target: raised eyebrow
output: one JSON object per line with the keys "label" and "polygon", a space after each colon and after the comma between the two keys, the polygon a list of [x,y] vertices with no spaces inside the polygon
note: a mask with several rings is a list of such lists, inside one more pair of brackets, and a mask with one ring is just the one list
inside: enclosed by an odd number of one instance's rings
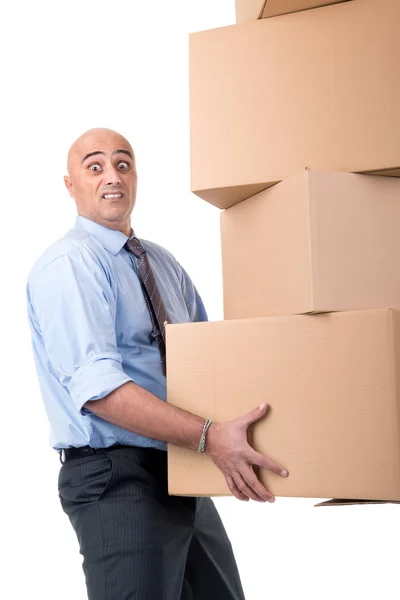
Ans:
{"label": "raised eyebrow", "polygon": [[97,155],[103,155],[106,153],[99,151],[94,151],[89,153],[84,156],[81,162],[81,165],[90,157]]}
{"label": "raised eyebrow", "polygon": [[117,149],[112,152],[113,155],[120,153],[122,153],[128,155],[131,159],[133,162],[133,156],[131,152],[125,149]]}

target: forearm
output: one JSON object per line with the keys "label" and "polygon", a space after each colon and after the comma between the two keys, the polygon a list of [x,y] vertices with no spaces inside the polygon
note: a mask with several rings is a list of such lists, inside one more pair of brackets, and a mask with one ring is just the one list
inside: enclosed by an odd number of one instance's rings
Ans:
{"label": "forearm", "polygon": [[85,408],[102,418],[112,423],[134,432],[140,435],[190,449],[197,450],[204,423],[204,418],[192,414],[164,401],[132,382],[128,382],[115,390],[103,399],[86,402]]}

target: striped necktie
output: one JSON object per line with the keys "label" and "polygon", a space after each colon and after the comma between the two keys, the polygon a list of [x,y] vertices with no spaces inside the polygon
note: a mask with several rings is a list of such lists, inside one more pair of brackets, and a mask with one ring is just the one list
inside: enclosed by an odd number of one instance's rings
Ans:
{"label": "striped necktie", "polygon": [[166,375],[166,357],[165,334],[165,326],[170,320],[163,301],[153,273],[147,253],[138,238],[132,237],[125,244],[125,249],[134,255],[136,263],[138,276],[151,318],[153,328],[152,335],[156,342],[160,353],[162,369],[163,374]]}

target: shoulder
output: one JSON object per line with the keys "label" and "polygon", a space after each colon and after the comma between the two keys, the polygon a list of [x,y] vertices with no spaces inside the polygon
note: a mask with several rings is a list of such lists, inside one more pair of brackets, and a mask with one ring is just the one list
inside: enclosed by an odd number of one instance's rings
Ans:
{"label": "shoulder", "polygon": [[141,241],[146,251],[162,258],[176,263],[177,262],[175,258],[171,252],[164,247],[152,241],[146,240],[141,238]]}
{"label": "shoulder", "polygon": [[31,287],[46,274],[56,270],[61,272],[70,268],[72,263],[79,263],[91,268],[95,268],[102,265],[102,263],[107,262],[107,251],[88,233],[84,231],[72,228],[61,238],[48,247],[34,264],[28,276],[27,285]]}
{"label": "shoulder", "polygon": [[149,256],[154,259],[161,263],[164,267],[171,268],[181,276],[182,274],[182,267],[172,253],[168,250],[162,246],[151,241],[140,239]]}

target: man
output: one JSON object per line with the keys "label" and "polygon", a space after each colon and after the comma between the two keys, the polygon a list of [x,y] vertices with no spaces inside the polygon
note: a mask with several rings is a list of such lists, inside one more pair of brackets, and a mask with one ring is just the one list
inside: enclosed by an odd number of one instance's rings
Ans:
{"label": "man", "polygon": [[[28,313],[39,380],[52,432],[52,446],[60,452],[63,464],[59,476],[59,499],[78,536],[89,600],[236,600],[244,597],[230,544],[211,499],[169,497],[167,490],[166,443],[206,452],[225,476],[230,490],[240,500],[274,501],[254,473],[253,466],[269,469],[284,476],[288,475],[281,466],[254,451],[247,442],[247,427],[265,414],[266,404],[247,415],[227,423],[213,423],[166,403],[164,327],[159,322],[160,314],[171,323],[207,320],[205,308],[189,276],[169,252],[154,243],[139,241],[131,229],[131,215],[136,199],[137,178],[134,153],[128,141],[113,130],[97,129],[85,133],[70,147],[65,184],[78,209],[77,225],[45,252],[32,269],[28,281]],[[151,293],[146,287],[150,280],[153,286]]]}

